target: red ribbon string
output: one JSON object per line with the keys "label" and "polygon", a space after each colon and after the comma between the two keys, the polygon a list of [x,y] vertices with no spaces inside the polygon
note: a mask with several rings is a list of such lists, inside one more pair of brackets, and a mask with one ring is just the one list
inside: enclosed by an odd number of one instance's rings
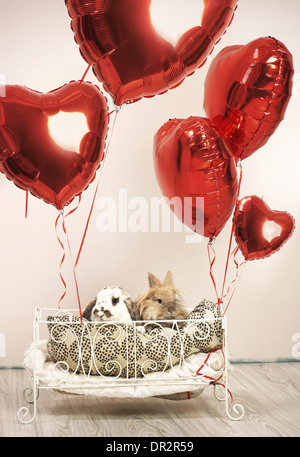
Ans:
{"label": "red ribbon string", "polygon": [[[229,260],[232,245],[234,229],[233,221],[232,224],[230,238],[227,256],[225,268],[225,270],[223,282],[221,299],[223,300],[225,285],[227,275]],[[235,206],[235,208],[238,202],[241,186],[243,172],[242,171],[242,167],[241,160],[239,164],[240,170],[240,174],[239,178],[237,194],[236,199]]]}
{"label": "red ribbon string", "polygon": [[234,230],[233,223],[232,225],[230,237],[228,250],[226,262],[224,276],[222,288],[222,292],[221,296],[223,300],[224,294],[224,292],[226,280],[228,268],[230,255],[231,248],[232,244]]}
{"label": "red ribbon string", "polygon": [[[233,259],[236,269],[236,273],[235,277],[231,282],[227,289],[227,291],[222,297],[223,299],[227,297],[229,293],[229,291],[232,285],[233,284],[237,281],[239,273],[239,268],[240,266],[236,260],[236,255],[238,251],[238,247],[236,246],[233,251],[232,250],[231,257],[233,254]],[[228,308],[228,305],[227,306]]]}
{"label": "red ribbon string", "polygon": [[[76,268],[82,251],[83,246],[86,236],[88,228],[93,210],[100,183],[100,179],[99,178],[97,183],[93,198],[91,206],[87,220],[85,228],[83,235],[78,252],[75,263],[74,267]],[[100,178],[100,174],[99,177]]]}
{"label": "red ribbon string", "polygon": [[26,190],[26,194],[25,209],[25,219],[27,219],[28,213],[28,196],[29,198],[28,194],[28,190]]}
{"label": "red ribbon string", "polygon": [[208,361],[212,353],[218,351],[216,350],[221,350],[222,352],[224,363],[226,363],[224,353],[223,348],[218,348],[220,349],[216,349],[210,352],[199,369],[196,372],[197,375],[207,379],[213,381],[213,383],[217,385],[217,384],[222,386],[227,391],[230,396],[231,400],[231,404],[233,401],[233,396],[231,392],[227,387],[227,390],[225,384],[217,382],[223,377],[223,374],[220,375],[219,378],[216,379],[212,377],[205,375],[202,374],[201,371],[205,365]]}
{"label": "red ribbon string", "polygon": [[78,195],[78,201],[77,205],[66,214],[65,217],[66,218],[68,217],[75,212],[78,208],[81,202],[81,195],[82,194]]}
{"label": "red ribbon string", "polygon": [[[74,267],[76,268],[78,264],[79,260],[85,240],[89,225],[98,192],[100,184],[100,180],[102,169],[103,171],[104,164],[109,148],[116,121],[118,110],[114,112],[116,113],[113,124],[110,139],[108,143],[103,161],[101,168],[98,172],[98,181],[95,190],[87,220],[83,235],[77,255]],[[115,111],[114,110],[107,114],[109,116]]]}
{"label": "red ribbon string", "polygon": [[238,263],[236,260],[236,256],[238,252],[238,246],[236,246],[232,253],[233,257],[233,259],[236,269],[236,273],[235,277],[228,288],[227,292],[225,296],[226,297],[229,293],[229,291],[233,283],[234,284],[235,282],[235,286],[231,294],[230,298],[224,311],[224,315],[225,314],[227,310],[235,292],[237,285],[238,279],[240,278],[241,272],[240,270],[242,266],[244,266],[247,262],[245,261],[241,263]]}
{"label": "red ribbon string", "polygon": [[216,383],[222,378],[223,374],[220,375],[219,378],[216,379],[212,377],[205,375],[202,374],[201,371],[207,363],[212,353],[216,352],[216,351],[221,349],[222,351],[223,358],[224,358],[224,354],[222,348],[218,348],[218,349],[213,350],[208,354],[203,363],[196,372],[197,375],[212,381]]}
{"label": "red ribbon string", "polygon": [[80,82],[83,82],[91,66],[91,64],[89,64],[82,77],[80,80]]}
{"label": "red ribbon string", "polygon": [[[230,255],[231,257],[231,252],[233,239],[234,229],[233,220],[232,223],[228,249],[225,267],[222,289],[221,298],[218,298],[218,303],[223,303],[224,298],[227,296],[230,286],[229,286],[226,294],[224,294],[228,270]],[[236,199],[235,206],[235,208],[237,204],[239,199],[240,192],[243,173],[242,168],[242,164],[240,160],[239,163],[240,172],[238,186]],[[235,278],[231,283],[235,282],[237,278]],[[228,302],[226,309],[227,310],[229,304]],[[236,265],[235,257],[234,261]],[[232,296],[231,295],[230,302],[232,298]],[[235,251],[235,250],[233,252],[237,253]],[[238,270],[237,273],[238,275]]]}
{"label": "red ribbon string", "polygon": [[[68,247],[69,252],[72,266],[74,280],[75,284],[77,299],[78,303],[79,311],[81,322],[82,324],[82,314],[80,298],[79,291],[78,283],[76,275],[75,267],[74,266],[72,253],[70,243],[68,234],[66,228],[65,220],[65,216],[63,214],[63,220],[62,227],[67,239]],[[72,213],[74,211],[73,209]]]}
{"label": "red ribbon string", "polygon": [[63,253],[60,264],[59,268],[59,272],[60,278],[62,282],[64,287],[64,291],[60,298],[58,302],[58,308],[60,308],[60,304],[64,297],[65,297],[67,288],[66,283],[62,275],[62,266],[64,262],[65,258],[65,250],[64,245],[60,238],[58,234],[58,224],[59,220],[62,216],[62,213],[60,213],[57,217],[55,223],[55,230],[57,239],[63,251]]}
{"label": "red ribbon string", "polygon": [[66,250],[63,242],[58,234],[58,223],[61,218],[62,220],[62,228],[63,232],[66,237],[71,261],[72,265],[73,273],[75,284],[78,303],[81,322],[82,324],[82,315],[80,299],[78,283],[76,275],[70,243],[68,235],[66,228],[66,218],[68,217],[76,211],[81,201],[81,194],[78,197],[78,202],[76,206],[65,215],[63,209],[59,214],[56,220],[55,225],[55,229],[57,238],[60,245],[63,250],[63,253],[59,269],[60,278],[62,282],[64,287],[64,291],[62,295],[59,300],[59,305],[65,296],[67,289],[67,285],[62,275],[62,266],[65,260],[66,254]]}
{"label": "red ribbon string", "polygon": [[[221,301],[218,294],[217,289],[216,283],[213,272],[213,266],[215,262],[216,258],[216,255],[214,249],[213,249],[211,241],[207,244],[207,248],[209,263],[209,272],[215,291],[217,299],[217,303],[219,307],[221,305]],[[211,255],[210,251],[212,251],[213,257]]]}

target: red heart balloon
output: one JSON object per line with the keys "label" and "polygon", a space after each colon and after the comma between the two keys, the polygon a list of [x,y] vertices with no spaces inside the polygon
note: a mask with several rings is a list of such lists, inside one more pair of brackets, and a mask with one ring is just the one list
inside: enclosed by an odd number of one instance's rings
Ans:
{"label": "red heart balloon", "polygon": [[246,260],[263,259],[278,251],[282,246],[291,236],[295,227],[295,223],[293,217],[286,212],[271,210],[263,200],[255,195],[249,197],[245,197],[238,202],[234,215],[233,222],[234,232],[237,243]]}
{"label": "red heart balloon", "polygon": [[[105,140],[108,126],[108,109],[106,100],[97,87],[90,83],[73,81],[57,89],[45,94],[20,86],[5,86],[5,97],[0,97],[0,170],[19,187],[25,190],[29,190],[33,195],[55,206],[60,210],[84,190],[94,178],[96,171],[99,167],[104,155]],[[65,150],[58,146],[50,136],[48,125],[49,117],[60,112],[82,112],[86,117],[89,130],[81,140],[79,153]]]}
{"label": "red heart balloon", "polygon": [[204,108],[207,116],[215,122],[219,131],[226,139],[232,151],[236,158],[244,159],[263,146],[274,132],[283,118],[291,95],[292,87],[293,65],[292,56],[284,44],[271,37],[264,37],[255,40],[244,46],[233,46],[224,48],[213,60],[206,77],[205,86]]}
{"label": "red heart balloon", "polygon": [[233,210],[235,204],[237,192],[237,172],[234,158],[222,138],[217,131],[215,125],[209,119],[198,117],[190,117],[186,119],[173,119],[164,124],[155,135],[154,142],[154,161],[156,174],[161,190],[177,217],[195,232],[210,238],[216,237],[221,231]]}
{"label": "red heart balloon", "polygon": [[116,105],[133,102],[143,97],[150,97],[163,92],[180,84],[186,76],[191,74],[204,63],[208,55],[231,23],[236,6],[237,0],[205,0],[201,26],[192,28],[182,35],[175,47],[158,35],[151,21],[150,6],[152,0],[116,0],[112,1],[102,0],[65,0],[71,20],[71,27],[75,35],[75,40],[79,46],[81,54],[86,61],[93,66],[94,73],[105,89],[113,98]]}

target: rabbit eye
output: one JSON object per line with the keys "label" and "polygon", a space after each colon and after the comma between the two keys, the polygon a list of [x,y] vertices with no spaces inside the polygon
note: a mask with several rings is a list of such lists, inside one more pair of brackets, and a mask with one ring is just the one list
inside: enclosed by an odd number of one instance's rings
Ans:
{"label": "rabbit eye", "polygon": [[157,301],[160,305],[162,303],[162,299],[158,298]]}

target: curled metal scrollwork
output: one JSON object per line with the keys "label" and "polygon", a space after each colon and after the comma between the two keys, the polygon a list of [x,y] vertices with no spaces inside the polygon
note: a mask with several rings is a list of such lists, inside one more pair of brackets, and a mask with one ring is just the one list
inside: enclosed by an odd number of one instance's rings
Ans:
{"label": "curled metal scrollwork", "polygon": [[[50,316],[43,322],[39,313],[36,326],[39,320],[48,325],[48,352],[52,358],[53,382],[49,381],[48,372],[43,379],[44,372],[34,375],[34,389],[24,389],[24,398],[32,406],[19,408],[18,420],[24,424],[33,422],[36,412],[36,402],[38,398],[40,381],[48,381],[48,387],[59,391],[78,389],[87,385],[96,386],[98,382],[106,383],[105,377],[110,387],[123,386],[133,387],[158,380],[163,384],[166,379],[168,385],[175,383],[179,385],[190,382],[205,387],[209,384],[213,384],[216,398],[225,402],[227,415],[233,420],[240,420],[244,414],[244,407],[234,401],[227,387],[227,358],[223,352],[224,334],[218,330],[223,322],[220,318],[210,319],[195,318],[179,321],[136,321],[123,323],[111,321],[93,323],[85,321],[81,323],[76,316]],[[199,352],[207,354],[218,350],[220,347],[224,357],[224,363],[218,378],[219,383],[209,376],[200,376],[188,357]],[[167,377],[161,376],[168,370]],[[39,339],[37,331],[36,342]],[[223,384],[219,381],[222,377]]]}

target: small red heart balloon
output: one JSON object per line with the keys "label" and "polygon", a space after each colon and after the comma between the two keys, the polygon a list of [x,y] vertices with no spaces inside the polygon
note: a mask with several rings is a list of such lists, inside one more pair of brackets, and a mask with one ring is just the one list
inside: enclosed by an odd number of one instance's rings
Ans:
{"label": "small red heart balloon", "polygon": [[231,214],[235,204],[237,192],[237,172],[234,158],[213,123],[209,119],[197,117],[190,117],[186,119],[173,119],[164,124],[155,135],[154,142],[154,161],[157,178],[161,189],[175,215],[186,225],[195,232],[211,239],[219,234]]}
{"label": "small red heart balloon", "polygon": [[232,21],[237,0],[205,0],[201,26],[191,28],[181,37],[175,47],[158,35],[152,23],[150,11],[151,0],[116,0],[112,1],[102,0],[65,0],[69,15],[72,19],[71,26],[82,56],[93,68],[94,73],[105,89],[113,98],[115,104],[120,105],[133,102],[143,97],[150,97],[177,86],[189,75],[205,62],[206,58]]}
{"label": "small red heart balloon", "polygon": [[255,40],[244,46],[233,46],[224,48],[213,60],[206,77],[205,84],[204,108],[207,116],[215,122],[219,131],[226,139],[232,151],[236,158],[244,159],[252,154],[266,143],[284,117],[287,106],[291,96],[292,88],[293,64],[292,56],[284,44],[272,37],[264,37]]}
{"label": "small red heart balloon", "polygon": [[[95,176],[96,171],[99,167],[104,155],[104,150],[108,124],[108,112],[107,101],[98,88],[90,83],[73,81],[59,88],[44,94],[22,86],[5,86],[5,96],[0,98],[0,170],[19,187],[25,190],[29,190],[33,195],[55,206],[60,210],[86,189]],[[79,153],[65,150],[58,146],[50,135],[48,125],[49,117],[61,112],[79,112],[85,114],[89,131],[84,136],[81,141]]]}
{"label": "small red heart balloon", "polygon": [[278,251],[282,246],[291,236],[295,227],[295,223],[293,217],[287,212],[271,210],[265,202],[260,198],[256,196],[249,196],[239,200],[234,214],[233,223],[235,238],[240,249],[246,260],[263,259]]}

